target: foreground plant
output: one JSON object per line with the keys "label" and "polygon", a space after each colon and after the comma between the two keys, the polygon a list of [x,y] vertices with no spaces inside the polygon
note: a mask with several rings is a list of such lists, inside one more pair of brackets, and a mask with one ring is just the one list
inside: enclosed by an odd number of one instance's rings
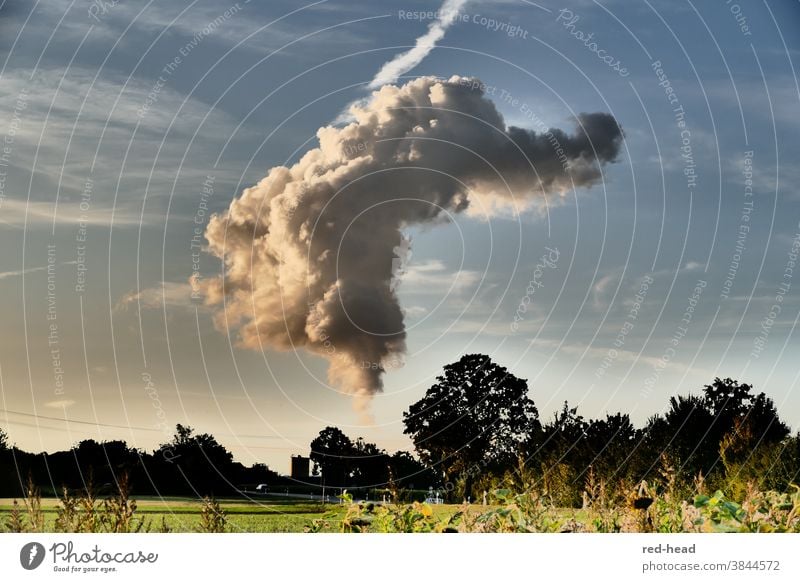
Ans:
{"label": "foreground plant", "polygon": [[145,518],[136,518],[135,513],[137,509],[136,501],[130,499],[130,487],[127,473],[122,473],[117,482],[117,493],[103,501],[103,512],[101,516],[101,522],[105,530],[112,533],[139,533],[145,526]]}
{"label": "foreground plant", "polygon": [[347,508],[343,517],[336,511],[327,512],[322,518],[315,520],[306,528],[306,532],[313,533],[328,531],[337,531],[341,533],[364,533],[369,531],[380,533],[421,533],[432,532],[453,531],[452,520],[441,520],[434,515],[432,507],[426,503],[415,502],[408,505],[380,505],[369,502],[354,502],[352,495],[345,491],[340,497]]}
{"label": "foreground plant", "polygon": [[[200,523],[197,529],[201,532],[210,533],[224,533],[227,529],[227,518],[218,501],[214,498],[204,497],[200,515]],[[166,523],[162,521],[162,528],[166,527]]]}
{"label": "foreground plant", "polygon": [[794,491],[790,493],[780,493],[772,491],[762,492],[753,484],[749,484],[746,499],[740,504],[729,499],[720,491],[716,491],[713,496],[699,495],[695,498],[694,504],[701,512],[699,523],[706,531],[731,532],[772,533],[800,532],[800,488],[793,486]]}
{"label": "foreground plant", "polygon": [[475,533],[548,533],[561,531],[564,526],[575,527],[561,518],[549,498],[532,491],[519,494],[515,494],[507,489],[499,489],[492,492],[493,501],[500,507],[480,512],[471,512],[467,506],[460,512],[453,517],[457,519],[457,531]]}
{"label": "foreground plant", "polygon": [[683,532],[800,532],[800,488],[795,486],[792,492],[761,491],[753,484],[749,484],[743,503],[737,503],[718,491],[712,495],[706,495],[704,480],[700,476],[691,487],[681,484],[665,464],[661,480],[649,483],[644,480],[634,487],[621,484],[612,488],[590,472],[584,497],[584,507],[580,510],[570,510],[556,507],[551,498],[534,490],[516,493],[507,488],[492,491],[492,507],[465,504],[451,515],[436,515],[430,505],[422,503],[403,505],[378,505],[371,503],[355,503],[349,494],[342,495],[346,510],[330,512],[307,528],[307,532],[336,531],[345,533],[368,532],[394,533],[443,532],[493,533],[610,532],[674,533]]}

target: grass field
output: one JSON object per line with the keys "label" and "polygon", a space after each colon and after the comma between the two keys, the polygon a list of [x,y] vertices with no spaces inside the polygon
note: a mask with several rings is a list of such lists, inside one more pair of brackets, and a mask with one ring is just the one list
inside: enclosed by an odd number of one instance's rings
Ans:
{"label": "grass field", "polygon": [[[267,533],[290,532],[301,532],[315,520],[331,513],[344,515],[345,507],[334,504],[323,505],[319,502],[265,498],[264,500],[250,501],[240,498],[230,499],[220,498],[219,502],[226,515],[228,530],[232,532],[262,532]],[[163,521],[172,532],[196,532],[200,521],[201,501],[193,498],[181,497],[150,497],[144,496],[135,498],[137,504],[136,517],[145,519],[145,529],[149,527],[150,531],[158,532]],[[58,498],[42,498],[41,503],[45,518],[45,529],[53,532]],[[13,499],[0,497],[0,532],[12,507]],[[434,512],[446,514],[455,512],[457,506],[447,506],[443,505],[434,507]]]}
{"label": "grass field", "polygon": [[[226,515],[229,529],[234,532],[300,532],[315,519],[320,517],[332,507],[317,503],[288,500],[273,500],[267,499],[258,502],[239,499],[218,499]],[[196,499],[181,497],[138,497],[136,515],[143,518],[152,531],[159,531],[163,519],[167,526],[174,532],[191,532],[196,530],[200,521],[201,502]],[[42,498],[42,509],[45,515],[45,526],[48,531],[52,531],[56,515],[56,506],[59,501],[55,498]],[[0,523],[5,523],[14,500],[0,498]]]}
{"label": "grass field", "polygon": [[254,500],[243,498],[200,499],[184,497],[138,497],[130,500],[122,494],[92,503],[92,499],[67,497],[63,500],[51,497],[30,496],[14,510],[14,499],[0,499],[0,531],[35,532],[78,532],[82,531],[105,532],[167,532],[298,533],[306,531],[325,532],[465,532],[469,533],[556,532],[752,532],[800,532],[800,492],[800,488],[791,493],[751,490],[742,502],[727,499],[720,490],[711,495],[699,493],[690,498],[667,491],[655,497],[639,497],[613,504],[603,497],[591,498],[583,509],[572,509],[554,506],[544,497],[535,492],[516,494],[503,489],[492,492],[497,505],[430,505],[417,503],[381,506],[369,502],[355,503],[346,495],[347,504],[327,504],[307,499],[272,497]]}

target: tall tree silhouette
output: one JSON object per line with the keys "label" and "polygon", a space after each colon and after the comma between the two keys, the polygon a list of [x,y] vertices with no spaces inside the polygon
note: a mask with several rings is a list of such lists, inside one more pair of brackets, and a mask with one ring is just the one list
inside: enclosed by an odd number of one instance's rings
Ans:
{"label": "tall tree silhouette", "polygon": [[481,472],[509,464],[519,452],[521,444],[529,440],[532,432],[538,429],[538,412],[528,393],[527,383],[496,364],[485,354],[464,355],[459,361],[444,367],[444,372],[428,390],[423,398],[414,404],[404,414],[405,434],[409,434],[421,459],[430,466],[441,471],[449,482],[456,483],[461,476],[464,480],[464,496],[470,495],[475,477]]}
{"label": "tall tree silhouette", "polygon": [[325,484],[330,487],[345,487],[353,485],[350,479],[351,477],[355,448],[351,439],[338,428],[329,426],[320,431],[319,435],[310,444],[311,451],[310,456],[311,460],[320,468]]}
{"label": "tall tree silhouette", "polygon": [[606,415],[605,419],[591,420],[586,428],[586,441],[590,458],[589,462],[599,476],[608,478],[615,477],[623,477],[628,475],[630,462],[629,454],[636,439],[637,434],[628,414],[618,413],[614,415]]}
{"label": "tall tree silhouette", "polygon": [[177,424],[175,434],[171,442],[164,444],[155,452],[161,466],[161,472],[172,477],[176,483],[167,486],[183,490],[188,486],[196,493],[202,495],[218,493],[230,488],[230,480],[232,476],[233,460],[232,454],[211,435],[206,433],[198,434],[191,427]]}
{"label": "tall tree silhouette", "polygon": [[718,444],[726,434],[736,429],[745,429],[750,432],[757,443],[777,443],[789,434],[789,429],[780,419],[773,402],[763,393],[753,394],[751,385],[728,378],[724,379],[716,378],[713,383],[704,387],[704,404],[714,420],[711,436]]}
{"label": "tall tree silhouette", "polygon": [[389,462],[389,457],[385,450],[379,448],[376,444],[367,442],[363,438],[359,437],[355,442],[353,448],[354,457],[352,461],[354,482],[360,486],[380,487],[386,484],[389,478],[388,472]]}

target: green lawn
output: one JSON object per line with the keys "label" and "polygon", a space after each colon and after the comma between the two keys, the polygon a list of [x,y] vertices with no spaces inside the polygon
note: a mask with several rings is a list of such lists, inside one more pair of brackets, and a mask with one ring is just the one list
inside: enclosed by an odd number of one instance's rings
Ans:
{"label": "green lawn", "polygon": [[[239,499],[218,499],[226,515],[230,532],[302,532],[307,525],[335,507],[331,505],[323,506],[318,503],[298,501],[265,499],[264,501],[251,501]],[[178,497],[160,498],[156,497],[138,497],[136,515],[145,519],[146,524],[150,525],[151,531],[159,531],[163,519],[170,529],[177,532],[188,532],[195,531],[200,520],[199,514],[201,505],[197,499]],[[45,517],[46,530],[52,531],[56,515],[57,498],[42,498],[42,507]],[[13,500],[0,498],[0,525],[5,524],[8,513],[12,507]]]}

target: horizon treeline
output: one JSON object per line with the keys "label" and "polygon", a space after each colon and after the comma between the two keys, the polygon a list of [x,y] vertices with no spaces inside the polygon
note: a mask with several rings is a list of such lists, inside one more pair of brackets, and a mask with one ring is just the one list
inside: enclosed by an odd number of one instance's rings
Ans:
{"label": "horizon treeline", "polygon": [[734,496],[743,494],[750,483],[765,489],[786,491],[800,476],[800,434],[793,435],[767,394],[730,378],[717,378],[694,394],[671,396],[664,413],[652,415],[642,427],[635,427],[626,412],[607,414],[604,418],[586,419],[567,401],[549,420],[541,420],[525,380],[516,377],[485,355],[471,354],[447,366],[424,396],[403,414],[405,430],[414,444],[416,455],[402,450],[392,454],[361,438],[352,439],[337,427],[324,427],[309,445],[313,474],[303,483],[279,475],[264,464],[243,465],[211,435],[178,424],[173,439],[151,452],[130,448],[124,441],[83,440],[63,452],[33,454],[8,445],[8,435],[0,430],[0,497],[21,496],[29,476],[45,492],[56,494],[62,489],[111,488],[121,473],[127,474],[134,494],[190,495],[195,496],[240,494],[263,482],[274,488],[335,493],[344,489],[367,491],[378,488],[395,499],[414,498],[412,491],[434,489],[445,500],[479,499],[483,492],[499,488],[538,489],[560,506],[580,506],[584,490],[599,483],[629,488],[643,481],[669,480],[689,484],[699,481]]}

